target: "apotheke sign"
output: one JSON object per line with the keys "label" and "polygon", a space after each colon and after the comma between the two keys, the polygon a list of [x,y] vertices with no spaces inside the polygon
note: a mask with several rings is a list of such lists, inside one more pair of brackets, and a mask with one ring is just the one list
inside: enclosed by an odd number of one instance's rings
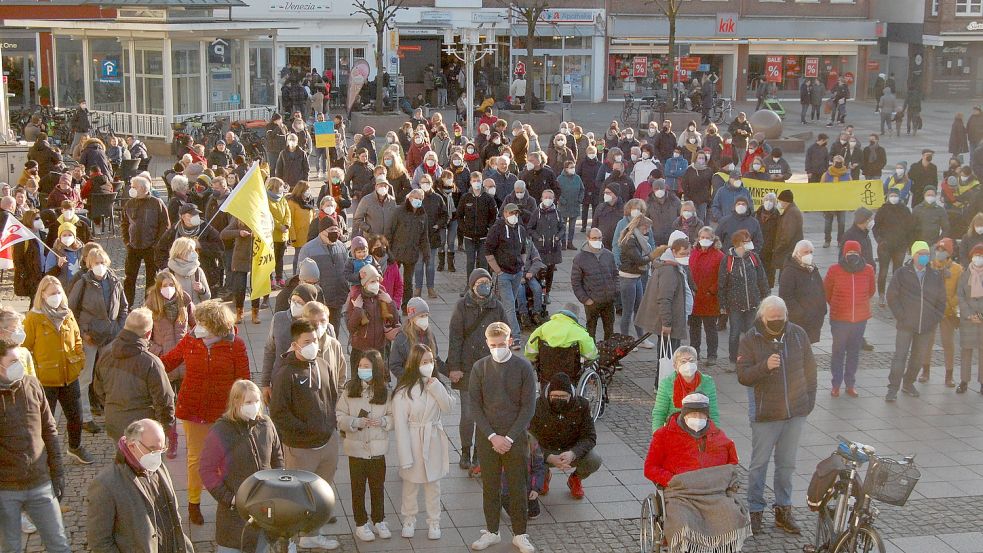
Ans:
{"label": "apotheke sign", "polygon": [[983,31],[983,22],[979,21],[974,21],[969,23],[968,23],[966,27],[967,31]]}

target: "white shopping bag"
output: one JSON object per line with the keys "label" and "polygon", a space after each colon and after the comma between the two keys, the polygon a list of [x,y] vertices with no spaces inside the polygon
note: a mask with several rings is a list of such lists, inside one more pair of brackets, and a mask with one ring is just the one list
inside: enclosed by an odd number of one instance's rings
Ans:
{"label": "white shopping bag", "polygon": [[671,344],[670,337],[665,335],[660,335],[659,337],[660,355],[658,369],[657,382],[661,382],[665,378],[669,376],[675,371],[672,358]]}

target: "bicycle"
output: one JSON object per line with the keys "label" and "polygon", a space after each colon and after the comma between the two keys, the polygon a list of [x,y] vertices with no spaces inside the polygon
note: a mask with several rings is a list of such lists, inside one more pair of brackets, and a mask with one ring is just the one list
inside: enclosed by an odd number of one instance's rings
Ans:
{"label": "bicycle", "polygon": [[624,123],[626,127],[630,126],[630,119],[637,119],[639,115],[639,110],[634,97],[631,93],[626,93],[624,97],[624,105],[621,117],[622,122]]}
{"label": "bicycle", "polygon": [[733,100],[729,98],[716,97],[710,111],[710,117],[714,122],[719,123],[732,119],[734,108]]}
{"label": "bicycle", "polygon": [[[810,507],[816,506],[818,513],[817,529],[815,542],[803,547],[804,553],[886,553],[882,538],[873,523],[880,512],[872,505],[873,499],[896,506],[903,506],[920,478],[920,473],[913,463],[914,455],[904,457],[901,461],[875,455],[873,447],[837,436],[838,444],[835,454],[820,463],[810,485]],[[869,462],[865,479],[859,477],[859,467]],[[826,487],[819,500],[814,501],[815,488],[821,490]],[[834,480],[831,486],[823,485],[831,474]]]}

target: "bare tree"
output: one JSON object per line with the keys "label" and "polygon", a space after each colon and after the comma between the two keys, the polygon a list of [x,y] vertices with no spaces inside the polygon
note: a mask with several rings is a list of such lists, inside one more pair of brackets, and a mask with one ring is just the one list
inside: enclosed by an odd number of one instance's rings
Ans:
{"label": "bare tree", "polygon": [[670,98],[672,98],[672,91],[674,88],[676,76],[675,71],[675,50],[676,28],[677,16],[680,10],[681,5],[686,0],[648,0],[649,3],[653,4],[665,15],[668,20],[669,26],[668,51],[668,60],[669,82]]}
{"label": "bare tree", "polygon": [[375,30],[377,39],[375,56],[376,72],[375,114],[383,113],[384,99],[384,67],[383,54],[385,34],[386,29],[394,29],[394,21],[398,11],[407,8],[403,7],[405,0],[375,0],[374,5],[370,5],[371,0],[353,0],[355,11],[350,15],[362,14],[366,16],[368,25]]}
{"label": "bare tree", "polygon": [[543,13],[550,8],[548,0],[519,0],[508,5],[510,16],[516,20],[525,24],[526,28],[526,53],[524,57],[526,72],[525,78],[527,83],[524,108],[525,112],[531,112],[533,104],[533,89],[530,77],[533,65],[533,54],[536,41],[535,30]]}

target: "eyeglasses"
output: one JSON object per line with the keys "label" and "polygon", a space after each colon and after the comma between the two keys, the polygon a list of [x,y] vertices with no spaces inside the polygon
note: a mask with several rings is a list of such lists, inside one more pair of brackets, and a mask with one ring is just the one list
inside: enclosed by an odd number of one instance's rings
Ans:
{"label": "eyeglasses", "polygon": [[137,443],[145,449],[146,449],[149,454],[162,454],[167,451],[168,447],[168,443],[165,438],[164,444],[162,448],[157,450],[152,449],[141,441],[138,440]]}

